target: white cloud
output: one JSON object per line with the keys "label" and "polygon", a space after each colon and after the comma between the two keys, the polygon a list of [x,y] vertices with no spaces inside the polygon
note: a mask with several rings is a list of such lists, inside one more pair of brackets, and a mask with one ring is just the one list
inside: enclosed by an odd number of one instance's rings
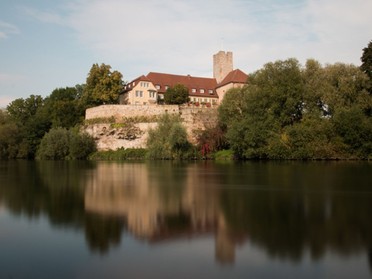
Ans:
{"label": "white cloud", "polygon": [[124,78],[132,78],[150,71],[159,71],[198,75],[212,75],[212,54],[220,50],[222,39],[225,48],[234,52],[236,66],[248,72],[254,71],[267,62],[296,56],[303,64],[308,57],[318,59],[323,63],[328,62],[333,63],[338,61],[358,64],[362,49],[372,38],[372,18],[370,14],[372,7],[372,1],[368,0],[286,0],[282,1],[266,0],[259,1],[247,0],[160,0],[156,1],[148,0],[122,1],[118,0],[74,0],[58,12],[29,10],[29,14],[43,22],[62,24],[73,30],[81,46],[93,52],[97,63],[101,62],[110,64],[124,74]]}
{"label": "white cloud", "polygon": [[0,21],[0,39],[6,39],[11,34],[18,34],[19,32],[19,31],[18,27],[12,24],[2,21]]}

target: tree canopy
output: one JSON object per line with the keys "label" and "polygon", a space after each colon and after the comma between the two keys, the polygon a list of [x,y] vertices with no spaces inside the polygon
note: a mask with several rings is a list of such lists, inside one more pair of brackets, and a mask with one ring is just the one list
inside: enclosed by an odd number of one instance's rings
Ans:
{"label": "tree canopy", "polygon": [[176,85],[167,89],[164,95],[164,102],[167,104],[178,104],[178,105],[186,103],[189,101],[188,88],[185,86],[181,84],[176,84]]}
{"label": "tree canopy", "polygon": [[118,103],[119,94],[122,92],[123,88],[122,74],[117,71],[111,71],[111,66],[102,63],[101,65],[95,64],[91,67],[90,71],[86,80],[86,84],[83,89],[82,102],[85,107],[90,107],[105,104],[113,104]]}
{"label": "tree canopy", "polygon": [[303,159],[348,158],[353,157],[366,158],[372,155],[372,119],[370,113],[372,105],[372,96],[365,90],[368,78],[358,67],[339,63],[323,67],[315,60],[307,61],[306,66],[302,67],[295,58],[267,64],[260,70],[250,76],[250,83],[242,89],[235,89],[227,93],[219,109],[219,117],[221,122],[227,129],[226,136],[236,156],[240,158]]}
{"label": "tree canopy", "polygon": [[370,41],[367,47],[364,48],[363,51],[361,59],[362,63],[360,68],[361,68],[362,71],[368,75],[371,80],[372,78],[372,41]]}

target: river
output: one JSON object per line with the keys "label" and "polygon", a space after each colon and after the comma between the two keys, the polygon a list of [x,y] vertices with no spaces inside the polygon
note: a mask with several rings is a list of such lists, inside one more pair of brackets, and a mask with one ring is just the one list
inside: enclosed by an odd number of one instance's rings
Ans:
{"label": "river", "polygon": [[246,278],[372,278],[372,163],[366,162],[245,162],[220,164],[212,162],[66,162],[0,161],[0,278]]}

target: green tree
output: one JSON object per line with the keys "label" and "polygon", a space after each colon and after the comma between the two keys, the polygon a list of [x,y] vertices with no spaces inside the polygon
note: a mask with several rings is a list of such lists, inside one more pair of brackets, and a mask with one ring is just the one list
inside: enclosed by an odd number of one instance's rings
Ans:
{"label": "green tree", "polygon": [[52,123],[52,127],[61,127],[68,128],[73,127],[79,123],[81,123],[85,112],[79,101],[79,84],[75,87],[71,87],[61,88],[56,89],[45,99],[45,103],[44,108],[50,117]]}
{"label": "green tree", "polygon": [[0,124],[0,159],[12,159],[17,158],[18,154],[19,146],[22,139],[21,138],[21,133],[18,127],[15,123],[10,122],[6,123]]}
{"label": "green tree", "polygon": [[56,160],[64,160],[68,158],[69,152],[69,131],[64,128],[52,128],[49,132],[45,134],[40,143],[37,153],[37,159]]}
{"label": "green tree", "polygon": [[36,151],[41,139],[44,135],[50,129],[51,123],[48,113],[44,111],[44,99],[40,96],[31,95],[31,96],[25,99],[17,99],[8,105],[7,110],[11,121],[17,126],[21,139],[21,143],[19,144],[17,157],[20,158],[28,158],[26,159],[34,158]]}
{"label": "green tree", "polygon": [[93,138],[86,134],[81,134],[76,130],[68,130],[64,128],[59,127],[57,128],[52,128],[42,139],[39,147],[37,153],[37,159],[45,160],[49,160],[86,159],[88,156],[90,154],[96,150],[95,145]]}
{"label": "green tree", "polygon": [[156,159],[181,159],[187,157],[190,150],[191,146],[187,139],[187,133],[185,129],[182,125],[179,116],[165,114],[159,119],[158,126],[154,129],[149,130],[148,138],[147,142],[148,154],[149,158]]}
{"label": "green tree", "polygon": [[29,95],[31,96],[26,99],[20,98],[13,101],[7,106],[7,111],[10,117],[15,121],[19,123],[25,123],[29,118],[35,116],[39,108],[43,106],[44,102],[43,98],[41,96],[37,95]]}
{"label": "green tree", "polygon": [[111,66],[102,63],[101,65],[93,64],[87,77],[86,84],[83,89],[82,102],[84,108],[105,104],[113,104],[118,103],[119,94],[122,92],[123,88],[122,74],[117,71],[111,71]]}
{"label": "green tree", "polygon": [[236,157],[248,159],[254,158],[291,159],[334,158],[356,157],[363,158],[371,157],[371,125],[372,96],[365,89],[368,78],[358,67],[339,63],[322,67],[316,60],[308,60],[304,69],[294,58],[267,64],[260,70],[250,76],[250,83],[244,88],[229,92],[225,97],[219,109],[219,119],[226,128],[226,137]]}
{"label": "green tree", "polygon": [[179,104],[177,105],[183,104],[188,102],[189,100],[188,88],[181,84],[176,84],[176,85],[167,89],[164,95],[164,102],[167,104]]}
{"label": "green tree", "polygon": [[74,130],[70,130],[69,145],[69,159],[78,160],[86,159],[90,154],[96,151],[96,145],[94,140],[91,136],[86,133],[80,133],[78,129],[72,129]]}
{"label": "green tree", "polygon": [[355,105],[360,106],[366,112],[371,110],[372,103],[371,102],[371,95],[366,90],[368,78],[357,66],[341,63],[337,63],[332,65],[327,65],[323,70],[323,75],[325,79],[324,90],[322,97],[322,101],[328,108],[329,113],[331,116],[339,110],[340,108],[351,107]]}
{"label": "green tree", "polygon": [[372,41],[370,41],[368,45],[368,46],[363,49],[363,53],[361,59],[362,63],[360,67],[363,72],[367,74],[371,81],[372,79]]}

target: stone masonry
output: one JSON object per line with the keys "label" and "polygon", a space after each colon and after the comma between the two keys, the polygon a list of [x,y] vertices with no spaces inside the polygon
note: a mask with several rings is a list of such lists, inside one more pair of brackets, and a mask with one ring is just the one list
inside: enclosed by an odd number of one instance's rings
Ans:
{"label": "stone masonry", "polygon": [[217,121],[217,110],[214,108],[205,108],[190,106],[164,105],[160,106],[138,105],[104,105],[92,108],[86,110],[86,119],[88,124],[85,125],[84,130],[94,138],[96,142],[98,150],[115,150],[119,148],[145,148],[149,129],[154,129],[157,125],[157,117],[165,113],[176,114],[180,115],[182,122],[186,129],[188,136],[188,140],[193,143],[196,143],[196,136],[198,131],[204,130],[215,125]]}
{"label": "stone masonry", "polygon": [[218,84],[221,83],[224,78],[232,71],[233,71],[233,53],[231,52],[219,51],[217,54],[213,55],[213,76],[216,80]]}

